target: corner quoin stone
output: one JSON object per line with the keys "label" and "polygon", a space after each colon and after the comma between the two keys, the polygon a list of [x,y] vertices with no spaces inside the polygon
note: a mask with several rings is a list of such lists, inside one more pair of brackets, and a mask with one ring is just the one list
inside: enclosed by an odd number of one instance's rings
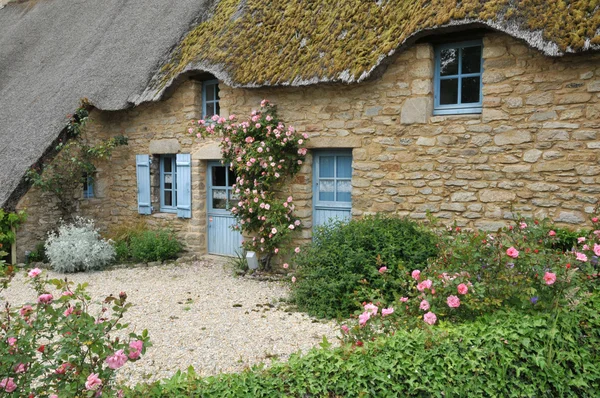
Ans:
{"label": "corner quoin stone", "polygon": [[432,102],[431,98],[425,97],[419,97],[415,98],[408,98],[404,103],[401,110],[401,124],[414,124],[418,123],[422,124],[427,123],[428,117],[432,112]]}

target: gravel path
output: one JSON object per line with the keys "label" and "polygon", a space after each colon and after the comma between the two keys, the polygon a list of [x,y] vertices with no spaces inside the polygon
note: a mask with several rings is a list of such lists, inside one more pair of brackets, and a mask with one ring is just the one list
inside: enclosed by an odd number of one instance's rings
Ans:
{"label": "gravel path", "polygon": [[[88,291],[94,300],[102,299],[111,293],[117,295],[121,291],[128,293],[128,301],[134,304],[123,320],[139,332],[147,328],[153,345],[139,362],[129,363],[119,370],[117,380],[129,385],[170,377],[177,371],[193,366],[198,374],[205,376],[225,372],[235,372],[273,357],[284,359],[294,352],[316,346],[325,334],[330,342],[336,342],[337,328],[333,322],[324,323],[297,312],[286,312],[286,304],[278,302],[289,292],[283,283],[253,280],[249,278],[236,278],[221,258],[207,257],[190,264],[172,264],[153,267],[125,268],[99,272],[72,274],[67,277],[76,283],[89,282]],[[23,283],[23,273],[19,273],[2,296],[13,304],[21,304],[34,299],[33,291]],[[64,278],[66,275],[47,271],[49,278]]]}

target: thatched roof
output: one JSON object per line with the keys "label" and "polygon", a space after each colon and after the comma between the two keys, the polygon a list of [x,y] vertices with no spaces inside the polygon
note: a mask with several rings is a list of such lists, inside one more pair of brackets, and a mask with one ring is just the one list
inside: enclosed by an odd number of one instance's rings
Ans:
{"label": "thatched roof", "polygon": [[600,49],[600,0],[594,0],[391,0],[287,1],[243,0],[178,0],[172,3],[161,0],[32,0],[10,3],[0,10],[0,206],[13,205],[18,196],[17,186],[28,168],[40,158],[65,125],[66,115],[76,108],[81,98],[86,97],[99,109],[116,110],[158,99],[181,73],[197,71],[209,72],[232,86],[301,85],[329,82],[352,83],[372,77],[393,56],[420,37],[451,27],[489,27],[520,39],[549,56]]}

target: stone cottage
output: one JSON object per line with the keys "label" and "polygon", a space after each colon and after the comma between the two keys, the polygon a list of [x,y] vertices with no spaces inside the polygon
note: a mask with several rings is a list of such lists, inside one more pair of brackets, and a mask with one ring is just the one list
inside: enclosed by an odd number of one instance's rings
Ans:
{"label": "stone cottage", "polygon": [[[1,203],[7,209],[27,209],[29,217],[19,236],[19,253],[31,248],[57,222],[58,214],[43,193],[28,186],[22,176],[60,136],[67,115],[84,96],[95,106],[85,133],[91,141],[126,134],[130,144],[115,150],[110,161],[99,164],[96,175],[82,189],[78,213],[93,218],[104,228],[141,222],[175,229],[190,252],[231,255],[239,248],[241,236],[229,227],[235,223],[229,210],[235,176],[221,163],[218,142],[194,138],[187,131],[192,121],[212,115],[249,114],[265,97],[275,104],[283,121],[310,136],[307,161],[283,194],[292,195],[304,227],[298,240],[310,240],[312,228],[334,217],[345,219],[383,211],[422,220],[428,211],[448,224],[494,230],[517,216],[544,218],[572,226],[584,226],[597,209],[600,186],[600,7],[591,1],[554,2],[498,0],[460,2],[448,0],[427,1],[263,2],[255,0],[181,1],[172,9],[155,0],[138,5],[116,0],[105,2],[54,0],[41,2],[10,3],[0,11],[0,77]],[[38,28],[51,15],[52,27]]]}

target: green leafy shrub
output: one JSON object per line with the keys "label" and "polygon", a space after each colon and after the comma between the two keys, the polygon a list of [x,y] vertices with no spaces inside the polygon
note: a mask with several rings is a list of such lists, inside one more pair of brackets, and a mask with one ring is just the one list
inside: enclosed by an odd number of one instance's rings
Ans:
{"label": "green leafy shrub", "polygon": [[45,263],[49,262],[49,260],[46,254],[44,243],[45,242],[40,242],[36,245],[35,249],[30,252],[28,259],[29,263],[39,262],[43,262]]}
{"label": "green leafy shrub", "polygon": [[347,317],[365,301],[393,302],[397,296],[406,294],[409,284],[409,271],[424,266],[428,258],[435,256],[437,252],[435,235],[410,220],[380,215],[347,222],[335,222],[316,230],[312,241],[296,258],[297,274],[292,289],[291,299],[302,310],[319,317]]}
{"label": "green leafy shrub", "polygon": [[179,373],[169,380],[149,385],[139,385],[132,391],[126,391],[126,395],[151,397],[174,396],[238,397],[242,396],[265,397],[360,397],[460,397],[464,396],[539,397],[595,397],[600,389],[600,317],[597,310],[600,306],[600,298],[596,295],[585,305],[578,306],[577,311],[564,310],[557,313],[523,314],[519,312],[499,312],[462,324],[444,324],[435,328],[400,330],[394,335],[362,343],[362,347],[351,347],[315,349],[303,356],[295,354],[285,363],[276,363],[267,369],[259,367],[237,374],[224,374],[216,377],[198,378],[193,372]]}
{"label": "green leafy shrub", "polygon": [[58,272],[64,272],[68,273],[72,272],[85,271],[100,269],[112,262],[115,256],[115,250],[109,242],[101,238],[99,232],[95,229],[94,222],[90,220],[79,217],[71,224],[62,223],[57,232],[50,232],[45,244],[45,250],[53,269]]}
{"label": "green leafy shrub", "polygon": [[152,261],[162,261],[177,258],[178,253],[182,252],[182,246],[173,231],[163,230],[149,231],[151,230],[132,235],[129,242],[129,249],[130,255],[133,261],[151,262]]}

